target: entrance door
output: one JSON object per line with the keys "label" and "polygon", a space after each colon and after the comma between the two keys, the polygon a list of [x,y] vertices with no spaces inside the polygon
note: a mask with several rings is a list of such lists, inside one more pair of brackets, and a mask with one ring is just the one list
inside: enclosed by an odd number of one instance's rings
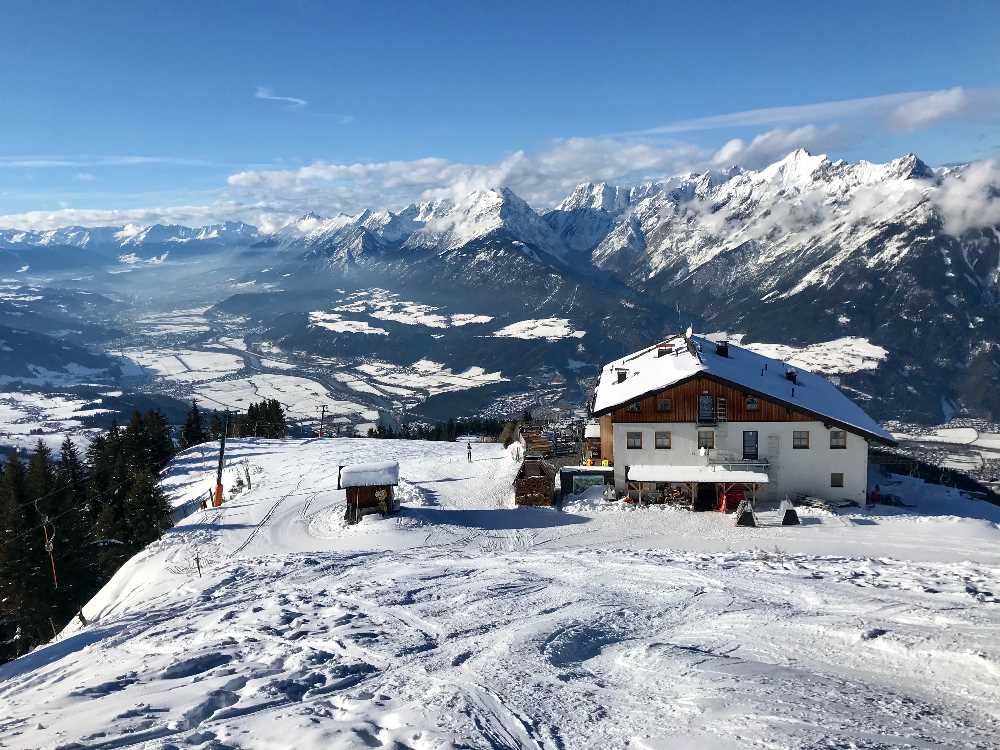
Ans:
{"label": "entrance door", "polygon": [[758,431],[743,431],[743,460],[758,460]]}

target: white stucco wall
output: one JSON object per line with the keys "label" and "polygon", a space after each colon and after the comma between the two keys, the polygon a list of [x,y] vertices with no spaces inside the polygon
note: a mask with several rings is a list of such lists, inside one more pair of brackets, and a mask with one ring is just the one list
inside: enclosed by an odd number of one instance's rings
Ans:
{"label": "white stucco wall", "polygon": [[[865,439],[847,431],[847,447],[843,449],[830,449],[830,430],[820,422],[730,422],[723,425],[701,426],[691,423],[616,423],[614,429],[615,483],[619,490],[625,490],[625,467],[631,465],[704,465],[709,459],[699,455],[697,447],[697,431],[714,430],[716,450],[711,453],[712,459],[727,453],[736,461],[742,459],[744,430],[756,430],[758,434],[758,456],[769,460],[769,486],[758,495],[764,499],[781,499],[788,495],[804,494],[830,500],[849,499],[864,505],[867,497],[867,473],[868,445]],[[794,430],[809,430],[811,446],[807,449],[793,449],[793,434]],[[656,449],[654,436],[656,431],[669,431],[671,435],[671,449]],[[626,433],[639,431],[643,434],[642,449],[628,449]],[[844,473],[844,488],[831,487],[831,473]]]}

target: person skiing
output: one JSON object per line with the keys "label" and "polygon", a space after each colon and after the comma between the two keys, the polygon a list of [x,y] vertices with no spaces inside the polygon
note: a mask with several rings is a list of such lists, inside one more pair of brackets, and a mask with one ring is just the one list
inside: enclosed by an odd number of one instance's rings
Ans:
{"label": "person skiing", "polygon": [[467,443],[467,453],[468,461],[472,463],[472,448],[471,441]]}

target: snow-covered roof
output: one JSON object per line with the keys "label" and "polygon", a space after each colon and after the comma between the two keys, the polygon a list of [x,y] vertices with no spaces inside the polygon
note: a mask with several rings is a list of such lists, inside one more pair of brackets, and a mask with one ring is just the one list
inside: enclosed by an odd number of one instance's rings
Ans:
{"label": "snow-covered roof", "polygon": [[741,470],[732,470],[716,465],[689,466],[669,465],[633,465],[628,467],[627,479],[632,481],[651,482],[683,482],[765,484],[770,480],[765,472]]}
{"label": "snow-covered roof", "polygon": [[718,355],[715,343],[702,336],[694,335],[692,339],[693,346],[689,347],[683,336],[677,336],[609,363],[602,370],[596,391],[592,412],[600,414],[699,375],[704,375],[726,381],[751,392],[777,401],[885,442],[894,443],[892,436],[878,423],[827,379],[814,373],[794,367],[797,382],[793,383],[786,377],[787,366],[783,362],[728,343],[728,356]]}
{"label": "snow-covered roof", "polygon": [[568,465],[560,467],[560,471],[588,472],[591,473],[614,473],[614,466],[594,465]]}
{"label": "snow-covered roof", "polygon": [[600,425],[595,423],[593,424],[588,424],[585,426],[584,437],[587,438],[600,438],[601,434]]}
{"label": "snow-covered roof", "polygon": [[394,462],[376,462],[343,466],[340,473],[340,484],[341,488],[375,486],[398,485],[399,473],[399,463]]}

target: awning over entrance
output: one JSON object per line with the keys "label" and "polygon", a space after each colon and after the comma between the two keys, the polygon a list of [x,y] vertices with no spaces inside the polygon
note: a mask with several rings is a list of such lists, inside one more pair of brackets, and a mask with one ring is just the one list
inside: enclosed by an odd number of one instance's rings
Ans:
{"label": "awning over entrance", "polygon": [[628,468],[626,479],[630,481],[644,482],[711,483],[742,484],[766,484],[770,480],[765,472],[742,470],[732,470],[719,465],[697,466],[665,465],[633,465]]}

